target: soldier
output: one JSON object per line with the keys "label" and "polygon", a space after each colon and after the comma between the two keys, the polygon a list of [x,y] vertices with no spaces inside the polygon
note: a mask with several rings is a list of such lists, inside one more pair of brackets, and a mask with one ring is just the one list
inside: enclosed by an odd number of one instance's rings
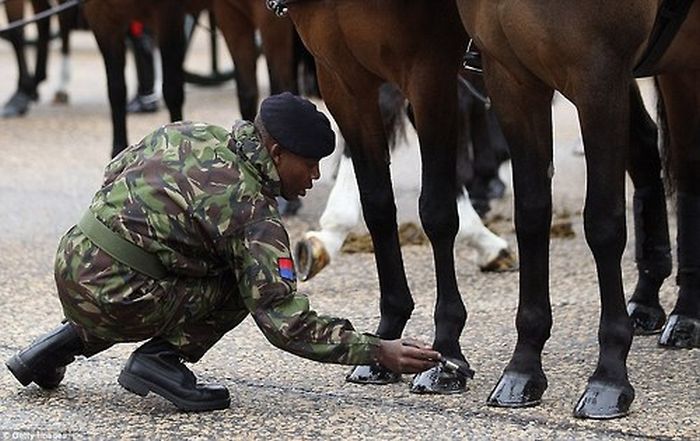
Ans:
{"label": "soldier", "polygon": [[348,320],[319,315],[310,309],[307,297],[298,293],[288,236],[277,211],[275,197],[302,197],[320,175],[318,161],[333,152],[335,136],[326,117],[309,101],[287,93],[266,98],[254,123],[238,120],[231,131],[203,123],[181,122],[163,126],[117,156],[106,168],[104,182],[82,219],[61,238],[55,264],[55,280],[65,316],[64,323],[12,357],[6,363],[13,375],[25,386],[32,382],[43,388],[56,388],[63,379],[66,365],[79,355],[89,357],[119,342],[148,341],[133,352],[119,376],[119,384],[142,397],[153,391],[185,411],[220,410],[229,406],[229,391],[222,385],[201,385],[182,361],[197,362],[224,334],[235,327],[250,313],[271,344],[300,356],[322,362],[358,365],[380,364],[395,372],[416,373],[433,367],[441,354],[409,340],[382,340],[373,335],[357,333]]}

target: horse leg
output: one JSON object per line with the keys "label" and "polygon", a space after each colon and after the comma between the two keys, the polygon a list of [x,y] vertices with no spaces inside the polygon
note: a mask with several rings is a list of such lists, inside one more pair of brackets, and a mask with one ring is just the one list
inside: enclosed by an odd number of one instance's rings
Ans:
{"label": "horse leg", "polygon": [[[58,89],[55,91],[53,102],[56,104],[67,104],[69,99],[68,90],[68,86],[70,82],[71,75],[70,60],[70,32],[77,27],[77,14],[79,13],[77,9],[69,9],[58,14],[59,24],[59,29],[61,41],[61,66]],[[61,0],[61,5],[66,0]]]}
{"label": "horse leg", "polygon": [[298,267],[298,274],[301,280],[309,280],[333,260],[339,252],[349,232],[359,223],[362,212],[359,192],[351,158],[346,149],[340,161],[335,182],[328,197],[327,203],[319,221],[321,231],[310,231],[305,234],[303,239],[295,245],[295,261]]}
{"label": "horse leg", "polygon": [[[423,228],[432,245],[437,285],[437,296],[434,314],[435,332],[433,347],[445,357],[453,360],[474,376],[460,348],[459,339],[466,322],[467,312],[458,289],[455,271],[454,252],[454,243],[459,223],[456,200],[458,191],[456,177],[457,135],[457,72],[443,67],[440,63],[427,61],[425,69],[415,69],[406,93],[413,108],[420,146],[422,170],[422,185],[419,201],[419,214]],[[467,375],[447,371],[442,365],[416,375],[412,383],[411,391],[419,393],[458,393],[466,390]],[[425,83],[425,78],[431,78],[430,83]]]}
{"label": "horse leg", "polygon": [[697,106],[700,101],[700,72],[690,72],[685,74],[665,75],[659,77],[659,83],[663,98],[668,124],[670,140],[670,156],[671,174],[677,186],[677,213],[678,233],[677,237],[678,259],[677,281],[679,288],[678,298],[659,339],[659,344],[666,347],[687,348],[700,348],[700,179],[700,113]]}
{"label": "horse leg", "polygon": [[490,60],[484,57],[487,86],[506,135],[512,158],[515,212],[514,217],[520,261],[519,300],[516,318],[517,342],[511,359],[487,401],[487,405],[501,407],[524,407],[538,405],[547,386],[547,380],[542,368],[541,356],[544,345],[549,337],[552,324],[552,318],[549,294],[549,232],[552,214],[551,182],[553,173],[551,105],[553,90],[532,77],[526,81],[517,81],[499,64],[488,65]]}
{"label": "horse leg", "polygon": [[258,99],[259,95],[256,74],[258,53],[255,42],[255,29],[252,22],[231,1],[219,0],[213,4],[219,27],[223,34],[234,63],[237,93],[242,119],[253,121],[257,115]]}
{"label": "horse leg", "polygon": [[[385,339],[399,339],[413,310],[414,303],[409,290],[400,249],[393,191],[388,161],[388,148],[377,100],[380,81],[366,73],[366,78],[361,78],[359,73],[352,75],[354,83],[352,93],[340,79],[320,64],[318,70],[320,88],[326,104],[336,120],[351,152],[365,221],[372,238],[380,288],[380,322],[375,334]],[[348,381],[362,383],[382,384],[399,381],[400,376],[380,366],[357,366],[347,377]],[[350,69],[355,66],[346,66]]]}
{"label": "horse leg", "polygon": [[657,143],[657,130],[655,124],[646,111],[636,82],[631,85],[630,155],[628,170],[634,184],[635,259],[638,271],[638,280],[635,290],[628,303],[627,310],[632,320],[636,335],[658,333],[665,322],[666,316],[659,302],[659,290],[663,282],[671,273],[672,265],[664,186],[661,177],[661,164]]}
{"label": "horse leg", "polygon": [[[36,24],[38,33],[36,53],[36,59],[34,79],[34,93],[36,96],[39,84],[46,79],[46,69],[48,58],[48,48],[50,37],[50,19],[39,20]],[[32,3],[35,14],[42,12],[50,8],[51,6],[47,1],[43,0],[39,1],[35,0]]]}
{"label": "horse leg", "polygon": [[626,415],[634,398],[634,390],[628,379],[626,361],[633,335],[632,322],[626,311],[622,280],[621,257],[626,243],[625,204],[625,170],[628,157],[630,134],[630,81],[623,69],[615,65],[607,65],[598,75],[590,71],[582,81],[579,95],[572,97],[579,111],[586,158],[587,186],[584,213],[584,228],[586,240],[592,252],[597,270],[601,304],[600,322],[598,331],[599,351],[597,366],[575,408],[574,416],[580,418],[607,419]]}
{"label": "horse leg", "polygon": [[272,14],[268,10],[263,10],[263,19],[259,26],[261,37],[263,50],[266,59],[270,82],[270,94],[272,95],[287,91],[297,94],[298,89],[294,73],[294,32],[292,22],[288,19],[281,19]]}
{"label": "horse leg", "polygon": [[161,55],[163,80],[162,89],[163,98],[169,111],[171,122],[182,120],[182,109],[184,101],[184,77],[183,66],[185,50],[184,19],[185,13],[183,3],[164,2],[163,6],[158,9],[157,20],[157,36]]}
{"label": "horse leg", "polygon": [[[36,98],[34,86],[34,80],[29,72],[24,49],[25,47],[24,28],[20,27],[8,31],[3,37],[7,39],[11,44],[15,53],[18,67],[18,83],[17,90],[3,106],[0,115],[5,118],[15,117],[24,115],[29,109],[30,102]],[[22,19],[24,15],[24,0],[8,0],[5,4],[7,18],[10,23]]]}
{"label": "horse leg", "polygon": [[113,132],[112,158],[126,148],[127,144],[126,111],[126,96],[127,92],[124,72],[125,62],[125,50],[126,22],[122,27],[116,26],[98,26],[103,17],[98,14],[110,13],[98,8],[94,10],[90,7],[98,3],[88,3],[85,8],[86,16],[95,36],[105,64]]}

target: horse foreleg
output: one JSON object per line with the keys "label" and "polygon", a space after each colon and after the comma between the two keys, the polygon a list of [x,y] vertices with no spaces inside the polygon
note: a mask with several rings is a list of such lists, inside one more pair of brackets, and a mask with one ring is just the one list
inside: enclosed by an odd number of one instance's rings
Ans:
{"label": "horse foreleg", "polygon": [[182,109],[184,101],[184,77],[183,66],[185,50],[184,19],[185,12],[182,2],[165,2],[158,12],[157,18],[158,40],[161,56],[163,81],[162,88],[163,98],[169,111],[171,121],[182,120]]}
{"label": "horse foreleg", "polygon": [[107,77],[108,94],[110,106],[113,132],[112,158],[126,148],[127,144],[126,109],[126,83],[124,74],[125,60],[125,45],[124,40],[126,33],[126,29],[106,29],[95,25],[100,18],[91,16],[89,6],[86,9],[86,16],[91,25],[104,61]]}
{"label": "horse foreleg", "polygon": [[[372,238],[380,288],[380,321],[376,334],[385,339],[399,339],[414,308],[406,277],[399,242],[395,203],[388,162],[388,148],[377,100],[380,82],[357,66],[345,66],[349,70],[355,67],[356,72],[348,76],[354,80],[353,94],[349,92],[348,86],[323,66],[318,67],[320,89],[327,105],[337,122],[351,152],[365,221]],[[357,366],[347,377],[348,381],[364,383],[385,383],[398,381],[400,376],[379,366]]]}
{"label": "horse foreleg", "polygon": [[691,348],[700,348],[700,178],[700,113],[697,106],[700,101],[700,72],[690,72],[683,74],[659,76],[659,83],[663,97],[670,138],[670,156],[671,174],[677,186],[677,213],[678,233],[677,238],[678,258],[677,281],[679,288],[678,298],[659,339],[660,344],[668,347]]}
{"label": "horse foreleg", "polygon": [[[71,77],[70,54],[70,33],[73,28],[77,26],[77,17],[78,11],[69,9],[58,14],[59,22],[59,27],[61,42],[61,67],[59,77],[59,82],[58,87],[55,93],[53,102],[56,104],[66,104],[69,100],[68,88]],[[64,3],[64,0],[59,3]]]}
{"label": "horse foreleg", "polygon": [[487,403],[492,406],[505,407],[522,407],[538,405],[547,386],[547,380],[542,368],[541,354],[545,343],[550,336],[552,317],[549,293],[549,235],[552,213],[551,183],[553,172],[551,104],[552,90],[537,80],[529,77],[527,82],[517,81],[498,64],[489,65],[490,60],[484,57],[487,86],[506,135],[512,156],[516,230],[520,261],[519,300],[516,318],[517,342],[511,359],[489,397]]}
{"label": "horse foreleg", "polygon": [[[48,48],[50,37],[50,19],[46,18],[37,22],[37,29],[38,33],[36,59],[34,79],[34,90],[36,92],[40,83],[46,79],[46,68],[48,60]],[[32,3],[35,14],[42,12],[50,8],[51,5],[45,0],[34,0]]]}
{"label": "horse foreleg", "polygon": [[635,187],[634,198],[635,256],[638,272],[638,281],[634,292],[629,301],[627,308],[637,334],[647,334],[659,332],[665,321],[666,316],[659,302],[659,290],[664,280],[671,274],[672,266],[664,186],[661,177],[661,164],[657,143],[657,131],[656,126],[646,111],[637,84],[633,83],[630,92],[631,101],[630,140],[630,157],[628,170]]}
{"label": "horse foreleg", "polygon": [[574,411],[574,416],[581,418],[608,419],[626,415],[634,398],[634,391],[628,379],[626,361],[633,335],[632,323],[626,311],[622,280],[621,257],[625,247],[626,239],[625,173],[630,135],[630,80],[623,74],[613,75],[624,70],[616,65],[608,65],[596,75],[589,73],[580,81],[580,93],[572,98],[579,110],[586,160],[587,183],[584,213],[584,228],[586,240],[595,260],[601,303],[601,312],[598,332],[599,354],[597,365]]}
{"label": "horse foreleg", "polygon": [[[23,115],[28,111],[30,102],[36,98],[36,92],[34,88],[34,80],[28,69],[24,48],[25,48],[24,28],[20,27],[8,31],[3,37],[10,41],[14,51],[17,62],[18,70],[18,82],[17,89],[10,99],[3,105],[0,115],[5,118],[15,117]],[[24,0],[8,0],[5,6],[7,18],[9,23],[23,19],[23,15]]]}
{"label": "horse foreleg", "polygon": [[237,93],[241,115],[243,119],[252,121],[257,114],[258,100],[259,96],[256,73],[258,52],[255,43],[255,29],[252,22],[238,8],[235,3],[228,0],[216,0],[213,5],[218,25],[224,37],[235,66],[235,74]]}
{"label": "horse foreleg", "polygon": [[[425,71],[414,71],[415,75],[410,82],[407,93],[413,109],[420,146],[422,171],[422,185],[419,201],[419,214],[423,228],[432,245],[437,287],[437,297],[434,315],[435,333],[433,347],[443,355],[461,365],[465,372],[471,372],[459,345],[459,338],[466,322],[467,312],[458,289],[455,271],[454,252],[454,242],[458,228],[456,164],[457,148],[457,116],[456,73],[447,68],[442,72],[439,62],[427,61]],[[467,376],[448,371],[442,366],[437,366],[417,375],[413,381],[411,391],[419,393],[457,393],[466,390]],[[425,84],[423,78],[431,78],[430,84]]]}

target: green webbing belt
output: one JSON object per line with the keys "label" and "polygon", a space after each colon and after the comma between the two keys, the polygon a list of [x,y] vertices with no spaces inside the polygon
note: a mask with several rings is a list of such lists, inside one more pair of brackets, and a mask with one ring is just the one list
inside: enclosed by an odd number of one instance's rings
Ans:
{"label": "green webbing belt", "polygon": [[163,279],[167,274],[167,270],[156,256],[144,250],[138,246],[128,241],[110,229],[97,219],[89,209],[77,224],[78,228],[97,246],[116,260],[128,266],[137,271],[156,279]]}

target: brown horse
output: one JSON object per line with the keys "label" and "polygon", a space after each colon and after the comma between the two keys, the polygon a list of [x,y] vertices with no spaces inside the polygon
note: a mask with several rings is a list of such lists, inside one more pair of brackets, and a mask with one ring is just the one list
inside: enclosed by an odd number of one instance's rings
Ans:
{"label": "brown horse", "polygon": [[[365,2],[357,0],[333,1],[287,1],[288,13],[304,43],[316,59],[321,95],[338,123],[351,154],[359,189],[364,218],[373,241],[379,278],[381,318],[377,330],[379,336],[390,339],[400,338],[414,305],[407,281],[398,240],[395,205],[389,169],[389,152],[378,101],[379,86],[386,81],[397,85],[411,104],[420,145],[422,166],[422,188],[419,203],[420,220],[433,248],[437,285],[434,348],[468,370],[468,364],[460,349],[459,339],[467,314],[458,289],[455,273],[453,247],[458,225],[456,201],[457,81],[461,55],[466,45],[466,37],[453,2],[387,0],[380,2]],[[464,391],[467,377],[437,367],[414,377],[411,390],[415,392],[451,393]],[[399,378],[377,366],[357,366],[348,377],[349,382],[385,383]]]}
{"label": "brown horse", "polygon": [[[663,230],[650,224],[656,221],[665,226],[665,205],[655,141],[648,130],[633,130],[646,123],[632,74],[646,48],[662,0],[642,0],[613,2],[541,0],[457,0],[463,24],[483,52],[485,79],[511,148],[516,208],[515,218],[520,255],[520,300],[516,322],[518,338],[514,354],[488,401],[494,406],[517,407],[538,404],[547,385],[541,364],[541,351],[549,336],[552,321],[548,281],[548,233],[551,216],[552,145],[551,104],[553,90],[559,90],[577,106],[585,147],[588,180],[584,218],[585,235],[596,262],[602,307],[599,331],[600,352],[597,366],[573,414],[583,418],[613,418],[627,414],[635,393],[628,379],[626,361],[633,334],[633,323],[626,312],[620,262],[626,239],[624,187],[625,168],[629,168],[635,187],[635,209],[642,232],[637,234],[637,258],[641,276],[629,309],[639,325],[648,317],[664,314],[658,303],[658,288],[670,270],[669,248]],[[700,2],[694,2],[684,23],[668,50],[654,68],[668,120],[670,164],[677,188],[679,298],[659,340],[663,346],[700,347],[700,97]]]}
{"label": "brown horse", "polygon": [[293,63],[293,38],[292,27],[288,20],[278,18],[268,12],[260,1],[252,0],[143,0],[94,0],[85,2],[85,15],[94,33],[105,63],[113,127],[113,157],[127,146],[126,117],[126,85],[124,77],[125,53],[125,37],[129,23],[133,20],[142,21],[154,30],[162,58],[163,86],[163,96],[172,121],[181,120],[184,97],[183,87],[184,79],[182,66],[185,48],[184,23],[185,13],[196,13],[207,7],[212,7],[217,17],[217,23],[223,34],[234,61],[242,116],[246,119],[254,119],[257,109],[258,91],[255,71],[258,54],[255,42],[255,30],[260,29],[264,51],[269,65],[271,92],[276,93],[286,90],[296,91]]}

